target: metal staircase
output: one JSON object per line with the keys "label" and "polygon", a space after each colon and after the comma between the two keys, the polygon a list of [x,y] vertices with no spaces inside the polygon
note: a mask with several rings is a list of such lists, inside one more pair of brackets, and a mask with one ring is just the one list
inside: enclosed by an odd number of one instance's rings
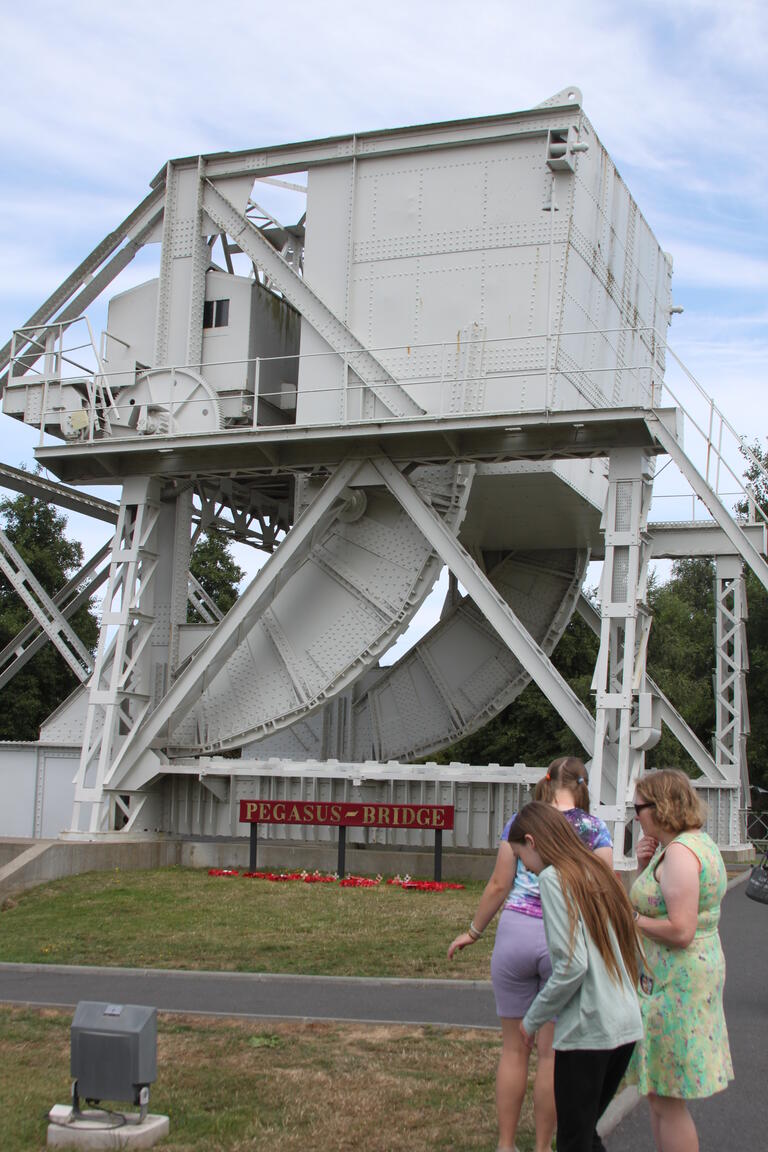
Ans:
{"label": "metal staircase", "polygon": [[[746,438],[738,433],[733,425],[674,351],[667,344],[666,352],[678,367],[689,387],[687,396],[683,396],[682,388],[674,389],[666,379],[647,418],[647,424],[655,439],[661,444],[693,491],[726,535],[733,546],[768,591],[768,564],[744,532],[743,525],[758,523],[768,525],[768,510],[760,494],[768,491],[768,470],[762,460],[755,454]],[[655,412],[665,402],[671,402],[679,412],[682,422],[678,437],[673,436]],[[735,516],[725,503],[725,486],[737,493],[748,511],[746,516]],[[744,481],[744,469],[753,469],[755,480]]]}

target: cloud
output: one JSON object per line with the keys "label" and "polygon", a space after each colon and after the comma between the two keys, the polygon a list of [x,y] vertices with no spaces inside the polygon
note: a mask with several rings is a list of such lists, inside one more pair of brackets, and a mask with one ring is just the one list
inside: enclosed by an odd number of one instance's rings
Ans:
{"label": "cloud", "polygon": [[[23,156],[43,155],[63,170],[97,174],[108,184],[124,180],[137,163],[151,175],[168,156],[432,120],[512,110],[537,103],[570,82],[583,85],[588,112],[619,162],[669,166],[692,172],[699,166],[694,160],[711,147],[738,155],[741,141],[761,130],[742,108],[762,79],[750,63],[765,43],[764,25],[754,5],[736,4],[736,26],[749,35],[743,42],[724,17],[711,2],[685,3],[673,15],[653,0],[630,6],[587,0],[575,11],[567,0],[555,0],[539,11],[509,0],[478,0],[469,19],[466,4],[457,0],[421,0],[416,21],[411,3],[395,0],[385,5],[363,0],[351,14],[343,0],[284,1],[278,23],[271,4],[231,0],[220,42],[211,34],[210,7],[176,0],[109,5],[82,0],[66,7],[35,0],[6,16],[8,42],[26,43],[33,14],[39,13],[34,53],[16,53],[7,61],[6,93],[25,92],[21,114],[5,118],[0,133]],[[716,51],[727,35],[729,52]]]}
{"label": "cloud", "polygon": [[[768,7],[750,0],[681,0],[671,7],[663,0],[617,5],[610,0],[556,0],[536,10],[518,0],[478,0],[469,15],[465,0],[421,0],[415,20],[413,2],[360,0],[351,11],[344,0],[283,0],[279,22],[266,0],[229,0],[225,27],[215,23],[210,6],[191,0],[137,0],[106,5],[100,0],[31,0],[4,13],[6,40],[21,47],[7,57],[0,101],[0,146],[8,158],[0,216],[0,343],[146,194],[148,182],[168,157],[510,111],[536,104],[571,82],[582,86],[586,112],[664,246],[674,254],[677,295],[688,309],[678,332],[693,357],[696,337],[716,361],[728,360],[755,374],[748,342],[717,322],[718,316],[758,316],[768,270],[764,225],[764,190],[768,176],[768,128],[759,110],[765,106]],[[136,262],[119,286],[144,278],[144,266]]]}
{"label": "cloud", "polygon": [[674,245],[674,283],[704,285],[727,289],[768,289],[768,257],[762,258],[721,248],[684,243]]}

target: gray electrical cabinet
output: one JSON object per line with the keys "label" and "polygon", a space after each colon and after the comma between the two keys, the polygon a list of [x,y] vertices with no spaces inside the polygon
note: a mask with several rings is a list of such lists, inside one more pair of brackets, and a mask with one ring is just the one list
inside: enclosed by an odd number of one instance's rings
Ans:
{"label": "gray electrical cabinet", "polygon": [[140,1102],[141,1090],[157,1079],[157,1010],[153,1007],[110,1003],[82,1001],[77,1005],[71,1028],[71,1074],[75,1081],[77,1095],[88,1100],[111,1100]]}

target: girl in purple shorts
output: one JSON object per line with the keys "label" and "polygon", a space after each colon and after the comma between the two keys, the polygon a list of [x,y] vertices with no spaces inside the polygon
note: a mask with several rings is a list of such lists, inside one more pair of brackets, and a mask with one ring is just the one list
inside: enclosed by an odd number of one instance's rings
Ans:
{"label": "girl in purple shorts", "polygon": [[[518,1122],[527,1086],[529,1051],[521,1037],[519,1023],[550,975],[551,967],[544,932],[537,876],[523,868],[508,840],[514,814],[504,827],[493,872],[468,930],[460,934],[449,946],[448,957],[479,939],[498,911],[502,907],[491,962],[491,975],[502,1032],[502,1050],[497,1073],[496,1100],[499,1130],[498,1152],[513,1152]],[[584,844],[611,865],[614,858],[610,834],[604,822],[589,814],[588,776],[582,761],[575,757],[563,757],[552,762],[545,777],[537,784],[534,797],[561,810]],[[536,1039],[538,1062],[533,1092],[536,1152],[549,1152],[555,1129],[553,1022],[539,1028]]]}

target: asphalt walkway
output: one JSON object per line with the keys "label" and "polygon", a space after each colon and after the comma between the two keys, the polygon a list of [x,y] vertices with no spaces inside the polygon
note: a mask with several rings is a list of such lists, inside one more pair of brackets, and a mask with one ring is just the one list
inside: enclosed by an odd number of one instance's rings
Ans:
{"label": "asphalt walkway", "polygon": [[[273,1019],[337,1020],[475,1027],[497,1027],[490,982],[347,978],[169,971],[0,963],[0,1002],[72,1008],[81,1000],[150,1004],[163,1011]],[[699,1130],[702,1152],[756,1152],[768,1147],[768,908],[747,899],[741,882],[728,893],[723,905],[721,929],[727,967],[725,1002],[736,1080],[725,1093],[691,1105]],[[609,1152],[650,1152],[653,1146],[646,1105],[641,1101],[604,1140]]]}
{"label": "asphalt walkway", "polygon": [[215,973],[23,964],[0,964],[0,1001],[41,1006],[73,1007],[81,1000],[154,1005],[161,1011],[248,1017],[263,1019],[333,1020],[485,1027],[498,1027],[490,982],[347,978],[233,973]]}

